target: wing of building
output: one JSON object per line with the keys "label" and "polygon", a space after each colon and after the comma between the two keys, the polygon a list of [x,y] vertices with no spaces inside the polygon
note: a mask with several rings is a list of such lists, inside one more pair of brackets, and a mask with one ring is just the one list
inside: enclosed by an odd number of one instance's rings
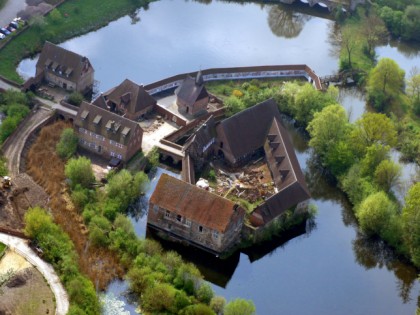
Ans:
{"label": "wing of building", "polygon": [[107,158],[115,157],[127,162],[135,153],[141,150],[143,131],[141,127],[135,122],[97,106],[83,101],[80,107],[74,122],[75,129],[79,139],[79,144],[84,148],[92,152]]}
{"label": "wing of building", "polygon": [[154,191],[149,201],[148,224],[154,228],[162,231],[174,237],[192,244],[207,251],[218,254],[223,252],[235,243],[239,238],[245,215],[245,211],[240,207],[231,201],[227,199],[170,176],[166,174],[162,174]]}
{"label": "wing of building", "polygon": [[36,66],[36,75],[35,77],[37,81],[46,81],[46,82],[63,88],[69,91],[75,91],[83,93],[87,93],[92,89],[94,81],[94,70],[88,58],[53,44],[49,42],[45,42]]}
{"label": "wing of building", "polygon": [[98,97],[93,103],[101,107],[106,107],[111,111],[132,120],[136,120],[153,110],[156,103],[156,100],[144,89],[143,85],[139,85],[128,79],[125,79],[121,84],[109,90]]}

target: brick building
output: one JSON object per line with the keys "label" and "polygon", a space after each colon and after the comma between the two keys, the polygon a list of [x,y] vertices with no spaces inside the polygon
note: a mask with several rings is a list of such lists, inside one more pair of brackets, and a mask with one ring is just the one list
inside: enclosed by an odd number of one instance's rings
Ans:
{"label": "brick building", "polygon": [[90,92],[92,89],[94,81],[94,70],[88,58],[62,48],[49,42],[45,42],[36,66],[36,73],[34,82],[38,83],[44,81],[48,83],[65,89],[69,91],[76,91],[84,94]]}
{"label": "brick building", "polygon": [[192,115],[196,115],[202,113],[206,111],[209,100],[209,95],[204,85],[203,77],[200,70],[196,76],[196,78],[189,76],[185,79],[179,87],[175,90],[176,100],[179,112]]}
{"label": "brick building", "polygon": [[79,145],[84,148],[94,153],[102,156],[106,158],[110,158],[115,157],[123,161],[127,161],[136,153],[141,150],[143,131],[141,127],[135,122],[120,116],[107,110],[86,102],[82,102],[74,122],[74,127],[79,139]]}
{"label": "brick building", "polygon": [[239,240],[246,211],[231,201],[222,197],[170,176],[166,174],[162,174],[152,195],[149,202],[149,208],[147,221],[149,226],[174,238],[215,254],[223,253]]}

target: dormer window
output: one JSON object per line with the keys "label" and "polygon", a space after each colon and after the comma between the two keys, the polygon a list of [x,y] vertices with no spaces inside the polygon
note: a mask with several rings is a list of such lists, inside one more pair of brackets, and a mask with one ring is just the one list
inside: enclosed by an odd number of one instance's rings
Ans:
{"label": "dormer window", "polygon": [[85,110],[84,110],[81,115],[81,119],[84,120],[86,119],[89,113],[89,111]]}

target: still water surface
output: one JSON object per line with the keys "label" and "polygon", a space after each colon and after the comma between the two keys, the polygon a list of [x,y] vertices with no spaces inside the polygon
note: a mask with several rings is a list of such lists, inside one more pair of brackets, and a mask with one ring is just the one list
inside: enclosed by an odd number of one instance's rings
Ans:
{"label": "still water surface", "polygon": [[[353,215],[345,198],[339,191],[325,181],[314,166],[310,151],[301,135],[288,125],[299,161],[306,174],[309,187],[318,210],[314,226],[309,233],[302,234],[286,243],[278,239],[257,251],[237,254],[221,265],[211,261],[212,267],[195,257],[190,258],[200,265],[208,280],[213,281],[215,292],[229,299],[239,297],[254,300],[259,315],[294,314],[414,314],[420,287],[414,270],[397,259],[381,243],[366,240],[358,232]],[[62,46],[89,57],[96,70],[95,76],[100,82],[100,90],[104,91],[118,84],[126,78],[145,84],[179,73],[205,68],[273,64],[289,64],[306,63],[322,76],[337,72],[337,58],[330,55],[329,34],[333,21],[301,13],[303,9],[294,7],[295,11],[283,6],[213,2],[209,5],[176,0],[153,2],[147,11],[139,11],[140,21],[134,24],[132,18],[124,17],[95,32],[65,42]],[[400,52],[397,47],[386,46],[377,50],[378,54],[396,59],[407,72],[420,61],[419,53],[415,50],[407,54]],[[342,92],[343,105],[351,111],[351,121],[357,119],[365,110],[363,96],[355,90]],[[147,195],[133,216],[136,232],[141,236],[145,235]],[[18,69],[22,74],[33,75],[35,61],[24,60]],[[119,296],[127,284],[116,281],[110,287],[107,294],[112,292],[125,301],[125,297]],[[152,181],[149,196],[162,170],[160,168]],[[135,306],[127,304],[125,311],[134,313]],[[202,256],[192,252],[191,256]]]}

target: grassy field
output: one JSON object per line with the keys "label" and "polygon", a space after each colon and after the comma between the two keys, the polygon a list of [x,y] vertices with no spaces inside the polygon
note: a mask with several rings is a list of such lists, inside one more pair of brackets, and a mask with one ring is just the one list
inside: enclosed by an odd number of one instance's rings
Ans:
{"label": "grassy field", "polygon": [[85,0],[68,0],[57,9],[44,18],[43,23],[37,23],[28,28],[25,32],[18,36],[0,51],[0,74],[9,79],[21,84],[23,81],[16,72],[16,67],[20,61],[24,58],[32,56],[39,52],[46,40],[50,41],[54,43],[59,43],[74,37],[100,28],[106,25],[110,22],[120,17],[134,12],[137,8],[145,6],[151,1],[147,0]]}
{"label": "grassy field", "polygon": [[1,258],[2,257],[4,253],[6,248],[7,248],[6,245],[0,242],[0,260]]}

